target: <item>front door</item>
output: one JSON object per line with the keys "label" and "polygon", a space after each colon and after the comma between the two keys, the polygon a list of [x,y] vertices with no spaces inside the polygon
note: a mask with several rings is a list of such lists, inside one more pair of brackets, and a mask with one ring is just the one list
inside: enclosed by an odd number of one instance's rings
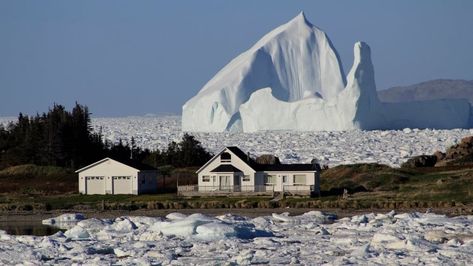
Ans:
{"label": "front door", "polygon": [[238,174],[234,174],[233,191],[236,192],[240,192],[241,190],[241,179],[243,175]]}
{"label": "front door", "polygon": [[283,191],[284,181],[284,176],[280,175],[278,175],[276,179],[275,190],[276,191],[281,192]]}
{"label": "front door", "polygon": [[231,189],[231,176],[227,175],[223,176],[219,176],[220,186],[220,190],[222,190],[226,191]]}

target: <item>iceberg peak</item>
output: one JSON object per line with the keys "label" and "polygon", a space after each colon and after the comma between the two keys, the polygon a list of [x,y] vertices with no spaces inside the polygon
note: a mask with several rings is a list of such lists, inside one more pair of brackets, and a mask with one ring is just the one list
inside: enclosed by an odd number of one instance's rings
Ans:
{"label": "iceberg peak", "polygon": [[293,24],[304,25],[311,27],[313,26],[307,19],[304,12],[302,10],[300,13],[287,23],[289,24]]}
{"label": "iceberg peak", "polygon": [[368,44],[362,41],[359,41],[355,43],[354,48],[354,62],[358,63],[367,62],[371,63],[371,50]]}
{"label": "iceberg peak", "polygon": [[306,19],[305,14],[301,12],[291,20],[266,34],[249,49],[234,59],[223,68],[192,98],[183,105],[182,120],[182,127],[183,131],[220,132],[233,128],[240,128],[241,120],[239,109],[242,104],[248,101],[252,93],[262,88],[271,87],[272,95],[280,100],[291,102],[304,99],[304,95],[317,95],[327,100],[334,100],[345,86],[345,78],[339,57],[327,35],[321,30],[314,26]]}

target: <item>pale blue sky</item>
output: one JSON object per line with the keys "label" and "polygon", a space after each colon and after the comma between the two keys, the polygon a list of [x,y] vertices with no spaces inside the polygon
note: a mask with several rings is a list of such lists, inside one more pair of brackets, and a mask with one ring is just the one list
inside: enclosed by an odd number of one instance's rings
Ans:
{"label": "pale blue sky", "polygon": [[0,0],[0,116],[16,115],[20,112],[31,114],[44,111],[55,102],[71,107],[76,101],[89,106],[94,116],[111,116],[142,115],[148,113],[180,113],[183,103],[198,92],[203,85],[221,68],[233,58],[251,46],[266,33],[303,11],[311,22],[326,31],[340,55],[346,72],[350,69],[353,59],[352,47],[356,41],[363,40],[371,46],[378,89],[410,84],[436,78],[473,79],[473,1],[332,1],[277,1],[273,0],[245,1],[76,1],[44,1]]}

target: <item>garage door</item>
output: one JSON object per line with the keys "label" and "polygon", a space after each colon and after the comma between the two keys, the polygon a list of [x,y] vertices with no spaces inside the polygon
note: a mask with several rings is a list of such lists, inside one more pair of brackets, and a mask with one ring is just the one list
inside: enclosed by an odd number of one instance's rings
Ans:
{"label": "garage door", "polygon": [[105,180],[103,176],[87,176],[86,179],[85,188],[86,194],[104,194],[104,186]]}
{"label": "garage door", "polygon": [[130,176],[113,176],[112,179],[113,194],[132,194],[132,189],[131,183],[132,181]]}

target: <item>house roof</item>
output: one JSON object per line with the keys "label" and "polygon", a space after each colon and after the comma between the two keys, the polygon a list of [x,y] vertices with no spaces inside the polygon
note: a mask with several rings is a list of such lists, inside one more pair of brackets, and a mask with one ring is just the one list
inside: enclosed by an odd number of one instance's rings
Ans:
{"label": "house roof", "polygon": [[228,149],[228,150],[247,164],[255,171],[258,171],[257,167],[257,163],[250,157],[237,147],[235,146],[228,146],[230,147],[226,147],[216,154],[206,163],[200,168],[195,172],[198,173],[204,169],[209,164],[215,159],[217,158],[224,152]]}
{"label": "house roof", "polygon": [[230,146],[226,148],[228,149],[243,161],[249,165],[249,166],[255,170],[258,170],[258,165],[255,160],[254,160],[247,154],[237,147],[235,146]]}
{"label": "house roof", "polygon": [[[232,153],[244,162],[255,171],[318,171],[317,165],[312,164],[272,164],[274,165],[266,164],[259,164],[252,158],[247,154],[237,147],[235,146],[228,146],[218,153],[198,170],[195,172],[199,173],[203,169],[211,162],[216,158],[220,156],[224,151],[228,149]],[[225,172],[223,171],[214,171],[221,166],[227,165],[229,164],[221,164],[220,166],[210,172]],[[225,171],[228,172],[242,172],[237,169],[239,171]]]}
{"label": "house roof", "polygon": [[141,162],[129,159],[120,159],[112,158],[110,159],[114,159],[114,160],[122,163],[134,168],[138,170],[144,170],[142,171],[149,170],[157,170],[156,168],[151,166],[147,164],[141,163]]}
{"label": "house roof", "polygon": [[242,172],[242,171],[230,164],[222,164],[220,165],[211,171],[209,172],[214,172],[229,173]]}
{"label": "house roof", "polygon": [[128,159],[126,160],[107,157],[103,159],[93,163],[75,171],[77,173],[78,173],[90,168],[102,163],[108,160],[112,160],[126,165],[140,171],[153,170],[157,170],[157,169],[153,167],[143,163]]}
{"label": "house roof", "polygon": [[317,169],[316,165],[312,164],[275,164],[269,165],[271,164],[265,165],[261,165],[260,163],[259,168],[260,166],[260,171],[317,171]]}

